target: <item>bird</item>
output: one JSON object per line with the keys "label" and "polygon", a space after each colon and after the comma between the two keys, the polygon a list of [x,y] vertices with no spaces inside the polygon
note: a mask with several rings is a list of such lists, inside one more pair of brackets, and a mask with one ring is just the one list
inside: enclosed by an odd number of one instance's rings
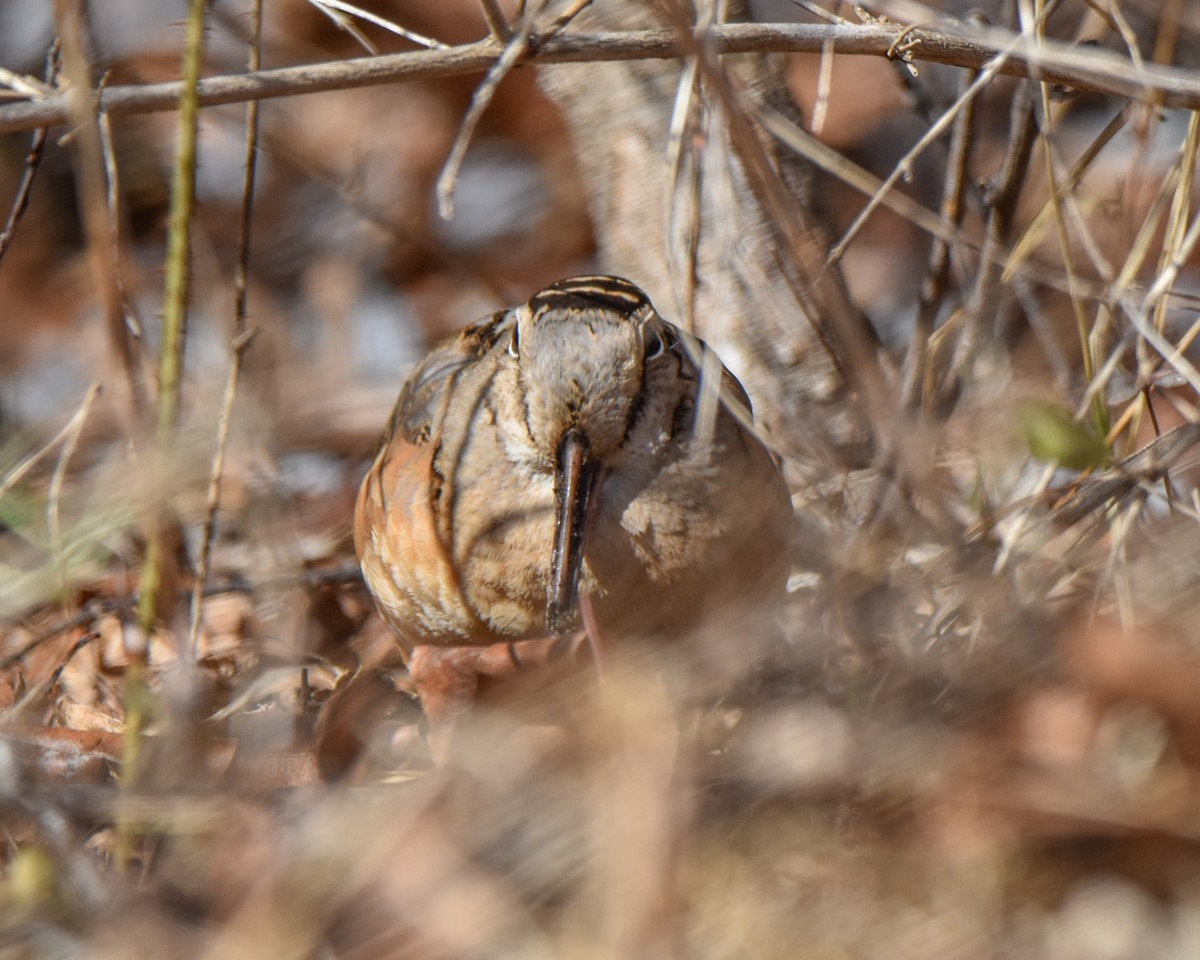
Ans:
{"label": "bird", "polygon": [[599,666],[608,650],[636,644],[675,645],[694,635],[716,643],[710,625],[723,622],[734,634],[738,617],[778,608],[789,571],[794,516],[790,493],[777,460],[755,427],[748,393],[705,343],[662,317],[641,287],[617,276],[581,276],[558,281],[535,293],[525,304],[495,313],[435,346],[406,379],[357,497],[354,524],[355,545],[366,585],[399,643],[430,726],[435,758],[449,752],[456,719],[468,711],[481,679],[496,683],[579,649],[583,638]]}

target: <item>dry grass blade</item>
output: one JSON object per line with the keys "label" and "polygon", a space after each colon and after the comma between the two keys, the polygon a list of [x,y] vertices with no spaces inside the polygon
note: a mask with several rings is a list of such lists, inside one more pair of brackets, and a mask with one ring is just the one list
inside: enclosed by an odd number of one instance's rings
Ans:
{"label": "dry grass blade", "polygon": [[350,15],[343,12],[338,8],[319,0],[307,0],[311,5],[315,7],[342,31],[348,34],[364,49],[374,55],[378,55],[378,49],[370,40]]}
{"label": "dry grass blade", "polygon": [[0,498],[20,482],[29,472],[34,467],[53,450],[61,444],[66,443],[79,432],[90,408],[101,388],[99,383],[93,383],[89,387],[80,405],[74,414],[62,428],[39,449],[27,456],[0,478]]}
{"label": "dry grass blade", "polygon": [[1160,271],[1141,304],[1130,303],[1127,297],[1120,297],[1118,301],[1140,335],[1164,360],[1172,368],[1182,375],[1196,391],[1200,393],[1200,372],[1184,355],[1179,345],[1172,345],[1154,326],[1151,316],[1157,304],[1175,282],[1183,265],[1192,254],[1200,240],[1200,217],[1195,217],[1169,263]]}
{"label": "dry grass blade", "polygon": [[958,230],[956,224],[940,216],[906,195],[883,189],[883,181],[835,150],[825,145],[789,119],[764,106],[757,117],[768,132],[790,149],[865,196],[879,196],[881,205],[908,220],[929,234],[951,244],[963,244],[968,242]]}
{"label": "dry grass blade", "polygon": [[[1193,183],[1197,167],[1197,154],[1200,149],[1200,113],[1194,111],[1189,115],[1187,132],[1181,149],[1180,172],[1163,238],[1159,266],[1160,271],[1164,269],[1174,260],[1178,258],[1180,245],[1184,242],[1188,215],[1192,208]],[[1155,307],[1154,318],[1155,327],[1161,332],[1165,328],[1167,303],[1164,297]]]}
{"label": "dry grass blade", "polygon": [[[1182,168],[1188,164],[1192,149],[1186,139],[1180,155],[1163,176],[1152,206],[1146,214],[1119,272],[1111,282],[1107,296],[1098,306],[1096,319],[1088,338],[1098,344],[1106,336],[1113,321],[1114,306],[1129,318],[1134,328],[1165,362],[1173,366],[1194,385],[1198,382],[1188,371],[1193,368],[1183,355],[1184,345],[1170,346],[1151,317],[1158,317],[1159,304],[1166,301],[1179,269],[1190,253],[1190,245],[1196,242],[1195,225],[1174,244],[1171,237],[1178,237],[1179,225],[1173,225],[1166,239],[1173,249],[1171,254],[1163,253],[1155,282],[1140,300],[1131,297],[1135,279],[1152,251],[1163,216],[1169,216],[1169,208],[1179,206],[1177,193]],[[1103,394],[1127,346],[1122,340],[1102,368],[1091,378],[1086,395],[1088,403]],[[1147,327],[1153,330],[1153,336],[1146,336],[1144,332]],[[1087,237],[1086,229],[1081,229],[1081,235]]]}
{"label": "dry grass blade", "polygon": [[60,503],[70,461],[77,448],[82,429],[92,405],[100,391],[100,383],[93,383],[89,387],[79,409],[69,425],[48,491],[46,508],[47,526],[55,561],[59,570],[63,602],[67,604],[69,596],[69,576],[60,520]]}
{"label": "dry grass blade", "polygon": [[[1139,42],[1135,32],[1131,27],[1118,4],[1110,0],[1102,7],[1094,0],[1085,0],[1089,7],[1098,12],[1109,25],[1110,29],[1120,37],[1134,71],[1138,73],[1144,73],[1146,66],[1140,51]],[[1045,1],[1039,0],[1039,6]]]}
{"label": "dry grass blade", "polygon": [[1056,205],[1062,203],[1061,195],[1076,189],[1084,176],[1105,148],[1128,123],[1128,111],[1123,107],[1093,140],[1072,165],[1065,177],[1056,177],[1054,190],[1031,220],[1013,246],[1001,277],[1001,283],[1008,283],[1030,257],[1040,241],[1052,218],[1057,216]]}

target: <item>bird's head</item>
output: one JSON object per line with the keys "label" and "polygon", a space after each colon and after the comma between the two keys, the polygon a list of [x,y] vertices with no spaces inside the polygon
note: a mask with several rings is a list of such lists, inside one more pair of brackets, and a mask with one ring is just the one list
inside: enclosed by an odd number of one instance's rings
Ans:
{"label": "bird's head", "polygon": [[585,525],[602,481],[606,460],[623,445],[642,407],[647,367],[666,353],[666,328],[643,291],[632,283],[616,277],[600,276],[563,280],[537,293],[517,314],[507,346],[510,362],[515,365],[525,427],[538,459],[555,475],[556,531],[548,621],[551,630],[571,615],[576,600],[578,575]]}

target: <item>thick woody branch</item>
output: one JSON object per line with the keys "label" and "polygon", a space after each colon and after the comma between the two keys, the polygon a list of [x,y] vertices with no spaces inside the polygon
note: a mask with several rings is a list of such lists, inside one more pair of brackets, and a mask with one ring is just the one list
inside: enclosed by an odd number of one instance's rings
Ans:
{"label": "thick woody branch", "polygon": [[[755,52],[821,52],[824,47],[843,54],[894,57],[897,41],[903,40],[903,59],[979,69],[1003,51],[1014,36],[994,29],[974,35],[912,30],[897,24],[740,24],[715,25],[711,30],[712,47],[720,54]],[[199,82],[199,103],[206,106],[487,71],[500,57],[504,46],[491,38],[474,44],[207,78]],[[1046,41],[1040,45],[1018,45],[999,72],[1022,77],[1035,72],[1040,80],[1073,89],[1106,93],[1135,99],[1152,98],[1159,106],[1200,108],[1200,75],[1171,67],[1148,66],[1136,71],[1127,59],[1113,53]],[[648,30],[586,35],[561,35],[539,47],[533,44],[528,60],[543,63],[675,58],[685,53],[674,30]],[[115,117],[176,109],[181,87],[178,82],[103,88],[100,108]],[[58,94],[39,100],[0,106],[0,135],[67,122],[66,97]]]}

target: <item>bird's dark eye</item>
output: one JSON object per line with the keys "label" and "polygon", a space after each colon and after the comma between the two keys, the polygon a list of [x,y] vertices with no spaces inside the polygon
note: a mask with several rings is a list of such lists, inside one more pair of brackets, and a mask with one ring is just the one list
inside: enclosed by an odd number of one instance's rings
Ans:
{"label": "bird's dark eye", "polygon": [[510,341],[507,350],[508,355],[515,359],[519,358],[519,351],[518,328],[515,324],[512,330]]}
{"label": "bird's dark eye", "polygon": [[650,335],[646,338],[644,349],[644,362],[648,362],[663,356],[666,351],[666,343],[663,334],[657,331],[649,331]]}

